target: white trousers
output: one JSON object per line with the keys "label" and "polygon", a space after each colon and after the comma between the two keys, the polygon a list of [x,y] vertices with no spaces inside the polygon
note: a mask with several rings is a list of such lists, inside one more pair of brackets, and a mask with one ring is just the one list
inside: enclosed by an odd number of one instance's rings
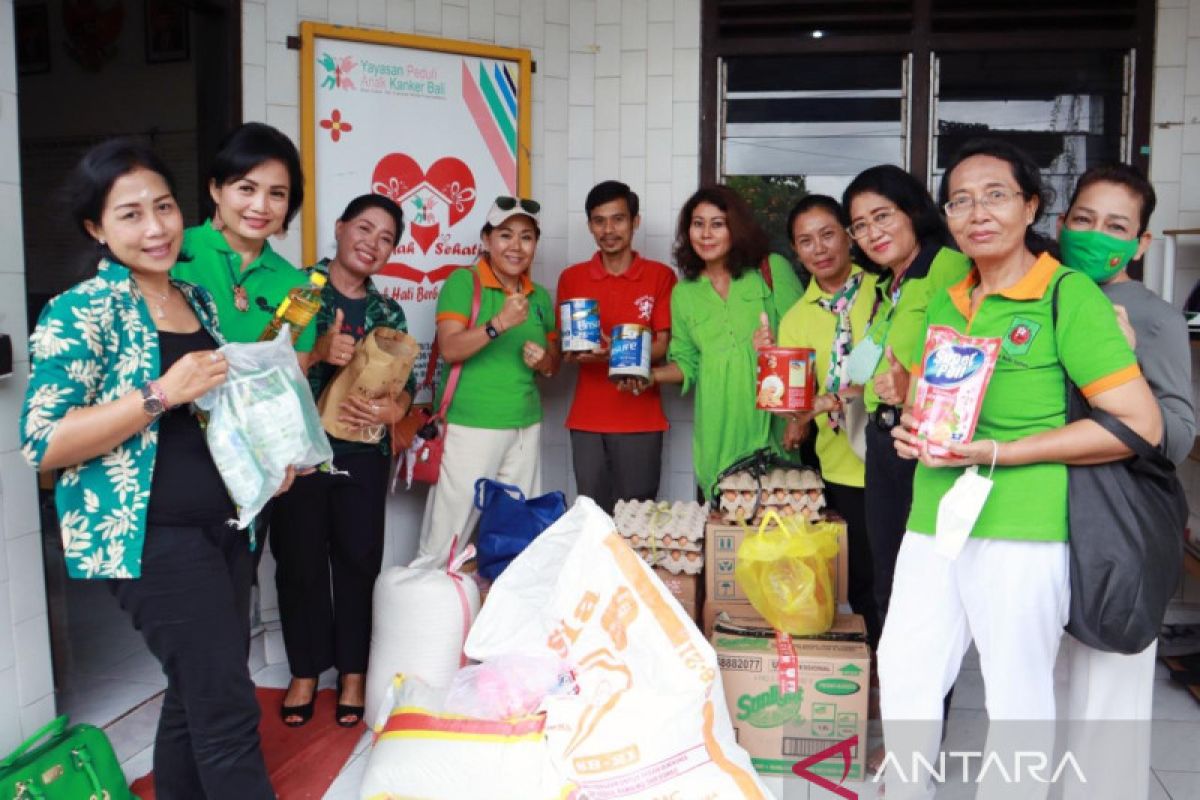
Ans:
{"label": "white trousers", "polygon": [[1079,762],[1088,783],[1065,782],[1063,800],[1083,800],[1097,796],[1097,787],[1102,787],[1106,795],[1124,800],[1145,800],[1148,796],[1150,780],[1151,723],[1153,716],[1153,693],[1157,642],[1153,642],[1141,653],[1129,655],[1099,651],[1066,634],[1063,640],[1057,672],[1059,679],[1059,705],[1068,721],[1066,748]]}
{"label": "white trousers", "polygon": [[[944,696],[955,682],[964,655],[973,639],[979,652],[991,727],[985,752],[1004,752],[1013,746],[1053,754],[1055,706],[1054,666],[1069,606],[1068,553],[1066,543],[969,539],[957,559],[952,561],[934,552],[934,537],[908,531],[899,550],[889,611],[877,653],[885,743],[892,760],[887,774],[887,800],[935,797],[931,781],[914,779],[911,764],[919,754],[929,764],[937,764]],[[1028,799],[1044,795],[1043,788],[1025,782],[990,795],[984,782],[977,797],[1012,796]],[[997,726],[996,721],[1011,721],[1011,725]],[[955,750],[955,743],[947,741],[947,750]],[[902,770],[889,769],[897,762]]]}
{"label": "white trousers", "polygon": [[454,536],[458,536],[458,551],[462,549],[471,533],[467,528],[473,520],[475,482],[482,477],[517,486],[528,496],[540,494],[540,422],[523,428],[509,429],[487,429],[448,424],[438,483],[430,490],[425,508],[417,557],[412,563],[413,567],[443,568],[447,565]]}

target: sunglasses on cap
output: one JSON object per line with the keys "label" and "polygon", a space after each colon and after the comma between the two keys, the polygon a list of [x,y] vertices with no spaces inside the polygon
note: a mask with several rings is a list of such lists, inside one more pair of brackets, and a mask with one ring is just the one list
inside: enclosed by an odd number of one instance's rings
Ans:
{"label": "sunglasses on cap", "polygon": [[539,202],[531,199],[513,197],[511,196],[498,196],[495,200],[496,207],[503,211],[510,211],[519,205],[522,211],[535,215],[539,213],[541,206]]}

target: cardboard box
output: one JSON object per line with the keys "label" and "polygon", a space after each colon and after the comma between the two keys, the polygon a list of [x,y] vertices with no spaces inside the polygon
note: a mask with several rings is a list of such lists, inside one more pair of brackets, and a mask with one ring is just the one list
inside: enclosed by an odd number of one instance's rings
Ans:
{"label": "cardboard box", "polygon": [[[735,525],[714,524],[710,522],[706,527],[705,540],[705,569],[706,599],[710,602],[728,603],[733,602],[748,603],[747,597],[735,580],[734,575],[737,550],[746,534],[742,527]],[[839,553],[834,567],[837,590],[837,602],[839,606],[848,604],[848,554],[845,522],[833,522],[839,527]]]}
{"label": "cardboard box", "polygon": [[[723,628],[727,630],[746,629],[759,632],[772,629],[770,625],[749,603],[730,603],[712,602],[706,600],[703,605],[701,621],[705,636],[711,638],[718,618],[722,614]],[[866,642],[865,620],[860,615],[849,613],[837,613],[830,631],[810,638],[859,641]]]}
{"label": "cardboard box", "polygon": [[702,588],[700,575],[673,574],[664,568],[660,567],[652,567],[653,571],[683,607],[688,616],[694,621],[699,622],[698,612],[701,606],[701,592]]}
{"label": "cardboard box", "polygon": [[[739,745],[747,751],[756,770],[761,774],[788,775],[799,760],[825,750],[857,734],[848,780],[864,781],[866,756],[870,670],[870,649],[862,642],[792,637],[798,668],[797,692],[781,695],[778,672],[779,659],[773,633],[728,627],[722,622],[711,638],[720,668],[729,711]],[[843,773],[842,757],[837,753],[811,767],[812,772],[840,783]]]}

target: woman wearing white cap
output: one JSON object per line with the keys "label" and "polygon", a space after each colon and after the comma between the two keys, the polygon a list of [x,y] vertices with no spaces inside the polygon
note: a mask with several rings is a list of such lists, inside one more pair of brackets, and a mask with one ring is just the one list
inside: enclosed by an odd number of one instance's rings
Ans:
{"label": "woman wearing white cap", "polygon": [[[456,271],[446,280],[437,302],[437,335],[440,354],[445,364],[434,406],[439,407],[450,369],[461,362],[462,370],[448,410],[443,458],[437,483],[428,496],[416,565],[439,568],[448,564],[453,537],[463,531],[472,509],[475,480],[483,477],[518,486],[527,496],[540,493],[539,451],[542,410],[534,375],[552,376],[557,369],[560,357],[550,294],[529,278],[540,232],[538,221],[540,204],[530,199],[502,196],[493,201],[480,235],[485,252],[474,267]],[[472,315],[477,281],[480,289],[478,314]]]}

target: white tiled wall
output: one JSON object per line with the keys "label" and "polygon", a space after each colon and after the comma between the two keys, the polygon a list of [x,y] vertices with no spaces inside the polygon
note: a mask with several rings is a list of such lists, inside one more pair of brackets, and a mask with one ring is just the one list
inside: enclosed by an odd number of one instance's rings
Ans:
{"label": "white tiled wall", "polygon": [[[1154,288],[1160,286],[1163,250],[1162,230],[1200,228],[1200,0],[1159,0],[1158,7],[1151,144],[1151,176],[1158,198],[1158,205],[1150,225],[1156,239],[1147,260],[1147,283]],[[1181,307],[1200,278],[1200,236],[1180,237],[1175,280],[1174,303]],[[1188,460],[1181,469],[1181,476],[1193,510],[1191,523],[1194,530],[1200,523],[1200,464]],[[1180,594],[1183,600],[1200,608],[1200,580],[1188,577]],[[1192,349],[1193,394],[1200,408],[1200,349]]]}
{"label": "white tiled wall", "polygon": [[0,251],[9,256],[0,260],[0,332],[12,337],[14,348],[14,376],[0,380],[0,753],[7,753],[54,715],[52,675],[35,479],[17,450],[17,421],[26,383],[23,376],[28,373],[24,266],[22,252],[18,142],[17,93],[12,0],[0,0]]}
{"label": "white tiled wall", "polygon": [[[299,140],[298,52],[285,48],[286,37],[297,34],[300,20],[330,21],[353,26],[435,35],[530,49],[537,64],[532,93],[532,195],[543,202],[543,232],[534,269],[535,279],[553,291],[560,271],[569,264],[589,257],[595,246],[586,228],[583,204],[587,191],[599,180],[615,178],[628,182],[643,199],[642,227],[634,244],[644,255],[669,263],[674,218],[698,180],[700,0],[353,0],[247,0],[243,4],[244,120],[265,120]],[[572,491],[568,437],[563,427],[573,379],[566,371],[544,387],[543,470],[545,488]],[[673,427],[664,450],[663,497],[688,498],[694,494],[690,452],[692,404],[671,390],[667,405]],[[416,492],[390,500],[387,563],[401,563],[414,549],[425,494]],[[263,569],[263,614],[269,626],[275,615],[270,563]],[[278,248],[293,261],[299,261],[301,235],[297,230]],[[279,655],[268,639],[269,659]]]}
{"label": "white tiled wall", "polygon": [[[1151,147],[1151,175],[1158,197],[1158,206],[1151,223],[1151,229],[1157,238],[1147,262],[1149,285],[1159,287],[1163,247],[1161,236],[1163,230],[1200,228],[1200,0],[1159,0],[1155,54]],[[1175,282],[1175,302],[1181,305],[1200,276],[1200,236],[1180,239],[1179,269]]]}

